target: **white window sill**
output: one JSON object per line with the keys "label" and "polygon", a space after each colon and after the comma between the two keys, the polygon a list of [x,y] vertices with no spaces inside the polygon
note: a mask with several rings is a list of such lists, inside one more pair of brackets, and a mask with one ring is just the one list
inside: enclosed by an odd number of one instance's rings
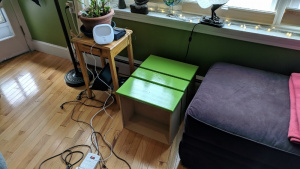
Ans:
{"label": "white window sill", "polygon": [[[267,30],[268,28],[255,29],[255,24],[249,26],[249,24],[246,25],[247,29],[243,29],[239,23],[232,23],[229,27],[226,23],[223,28],[217,28],[205,25],[198,25],[194,31],[200,33],[229,38],[251,42],[257,43],[296,50],[300,50],[300,34],[297,32],[300,32],[300,28],[295,31],[292,31],[293,33],[291,37],[287,36],[288,31],[280,31],[275,28],[269,32]],[[178,18],[180,17],[174,18],[166,16],[166,13],[150,12],[146,15],[131,13],[129,8],[121,9],[115,8],[115,13],[114,17],[129,20],[145,23],[162,26],[178,29],[189,31],[191,31],[194,25],[199,22],[200,16],[187,14],[184,14],[184,17]]]}

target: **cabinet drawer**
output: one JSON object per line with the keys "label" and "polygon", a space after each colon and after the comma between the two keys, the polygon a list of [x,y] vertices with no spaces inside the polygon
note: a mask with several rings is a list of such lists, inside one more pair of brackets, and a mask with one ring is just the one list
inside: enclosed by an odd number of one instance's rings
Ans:
{"label": "cabinet drawer", "polygon": [[[91,46],[87,46],[82,44],[77,45],[79,46],[80,51],[85,52],[89,54],[91,53]],[[100,49],[96,48],[92,48],[92,54],[95,55],[101,56],[100,55],[101,53]]]}

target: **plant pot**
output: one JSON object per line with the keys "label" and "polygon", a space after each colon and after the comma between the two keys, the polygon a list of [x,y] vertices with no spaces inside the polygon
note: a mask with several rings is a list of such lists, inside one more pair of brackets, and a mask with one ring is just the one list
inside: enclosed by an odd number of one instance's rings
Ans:
{"label": "plant pot", "polygon": [[81,14],[81,12],[79,12],[78,16],[81,21],[85,27],[86,31],[92,32],[94,27],[95,26],[101,24],[109,24],[110,26],[112,18],[114,14],[114,10],[112,8],[110,12],[110,13],[107,14],[103,16],[99,17],[95,17],[91,18],[87,17],[83,17]]}

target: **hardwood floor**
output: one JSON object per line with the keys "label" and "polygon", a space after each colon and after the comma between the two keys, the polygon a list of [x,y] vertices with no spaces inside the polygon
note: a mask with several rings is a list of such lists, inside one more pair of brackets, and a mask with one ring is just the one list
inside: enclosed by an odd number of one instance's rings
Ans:
{"label": "hardwood floor", "polygon": [[[79,104],[75,108],[76,103],[65,104],[63,109],[59,108],[61,104],[67,101],[76,100],[76,97],[85,87],[74,88],[68,87],[64,81],[64,76],[66,72],[72,69],[72,65],[70,61],[65,59],[39,52],[31,52],[0,64],[0,151],[6,160],[9,169],[29,169],[38,168],[41,163],[48,158],[62,152],[70,147],[81,144],[91,145],[91,141],[90,136],[92,132],[88,126],[71,120],[72,111],[75,106],[74,117],[89,123],[91,118],[100,108],[87,107]],[[112,143],[116,154],[127,161],[133,169],[140,168],[182,168],[178,154],[178,146],[181,134],[179,134],[171,147],[123,128],[121,112],[115,103],[106,110],[114,119],[112,130],[107,135],[107,140]],[[104,134],[110,127],[112,121],[104,112],[100,112],[95,118],[93,122],[95,130]],[[67,167],[59,157],[56,157],[43,164],[41,168],[65,169]],[[128,168],[126,164],[112,155],[106,162],[107,168],[111,169]],[[100,150],[104,158],[110,156],[110,150],[100,138],[98,138]],[[99,91],[95,91],[96,99],[104,101],[107,97],[106,93]],[[80,101],[101,107],[101,103],[84,98]],[[87,153],[89,148],[84,147],[80,147],[75,149]],[[74,154],[72,162],[76,161],[80,156]],[[94,147],[91,151],[95,152]],[[79,162],[73,169],[80,164]]]}

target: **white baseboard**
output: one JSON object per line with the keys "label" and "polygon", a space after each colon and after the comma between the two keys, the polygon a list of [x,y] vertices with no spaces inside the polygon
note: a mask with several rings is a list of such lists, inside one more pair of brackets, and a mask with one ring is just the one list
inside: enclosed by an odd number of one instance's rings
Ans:
{"label": "white baseboard", "polygon": [[[71,60],[70,54],[69,53],[68,48],[40,41],[36,40],[33,40],[32,43],[34,47],[35,50],[46,53],[52,55],[60,57]],[[130,75],[129,70],[129,66],[128,64],[116,61],[116,66],[119,67],[119,73],[126,75]],[[90,65],[95,65],[95,61],[91,55],[87,54],[87,55],[85,58],[86,63]],[[101,67],[101,62],[100,58],[96,56],[95,58],[96,60],[96,65],[97,67]],[[115,57],[119,60],[126,61],[124,62],[128,61],[128,58],[121,56],[117,56]],[[135,59],[134,63],[139,64],[140,64],[143,62],[136,60]]]}
{"label": "white baseboard", "polygon": [[[125,62],[128,62],[128,58],[126,57],[121,56],[117,55],[115,58],[115,63],[116,65],[119,69],[119,73],[130,76],[129,65],[129,64]],[[101,65],[101,61],[100,57],[91,55],[90,54],[86,54],[87,56],[85,58],[86,63],[88,63],[90,65],[95,65],[95,59],[94,61],[93,56],[96,60],[96,66],[98,67],[102,67]],[[143,62],[136,60],[134,60],[134,63],[139,65]],[[109,63],[108,59],[106,59],[106,63]],[[135,69],[137,68],[135,65]]]}
{"label": "white baseboard", "polygon": [[[40,41],[34,40],[32,42],[35,49],[35,50],[39,51],[56,56],[71,60],[70,54],[69,53],[68,48],[63,47],[56,45]],[[123,63],[124,62],[128,62],[128,58],[127,57],[119,56],[120,55],[116,56],[116,59],[121,61],[123,62],[120,62],[116,61],[116,66],[119,67],[119,73],[123,74],[124,75],[130,75],[129,68],[129,64]],[[87,55],[85,58],[86,63],[90,65],[95,65],[95,60],[92,58],[95,57],[87,53]],[[96,65],[97,67],[101,67],[101,60],[100,58],[96,56],[95,58],[96,60]],[[142,62],[143,61],[135,60],[134,59],[134,63],[138,65],[140,65]],[[197,75],[196,79],[202,81],[204,77],[203,76],[199,76]],[[108,60],[105,61],[108,63]]]}
{"label": "white baseboard", "polygon": [[33,40],[32,43],[35,50],[46,53],[52,55],[58,56],[63,58],[71,60],[70,54],[69,53],[68,48],[44,42],[35,40]]}

